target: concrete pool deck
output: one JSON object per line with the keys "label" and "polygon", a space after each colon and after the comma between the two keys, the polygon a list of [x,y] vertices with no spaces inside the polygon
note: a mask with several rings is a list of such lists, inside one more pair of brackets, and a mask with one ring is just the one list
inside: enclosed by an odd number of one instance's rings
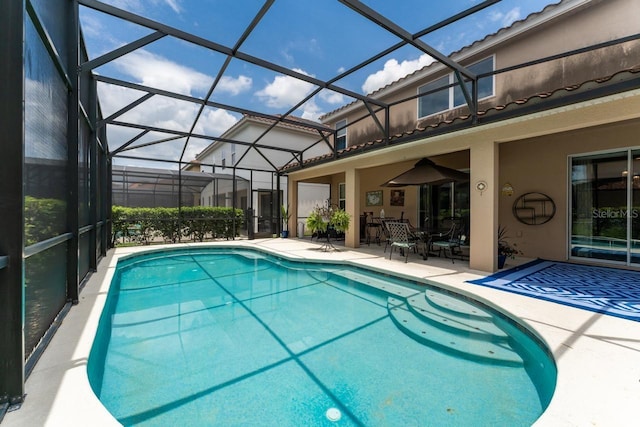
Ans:
{"label": "concrete pool deck", "polygon": [[[640,417],[640,323],[472,284],[465,282],[483,277],[490,273],[468,269],[468,263],[430,257],[427,261],[410,254],[408,264],[396,253],[390,261],[381,246],[373,245],[351,250],[345,248],[332,252],[318,252],[319,244],[297,239],[262,239],[258,240],[179,245],[184,246],[219,246],[236,245],[261,248],[292,258],[330,260],[346,260],[355,264],[387,270],[410,277],[425,279],[466,294],[494,306],[524,322],[547,343],[557,363],[558,375],[556,391],[548,408],[536,422],[534,426],[636,426]],[[115,426],[120,425],[98,401],[90,388],[86,372],[86,364],[109,286],[118,258],[132,253],[165,247],[165,245],[111,249],[80,293],[80,303],[69,311],[48,347],[34,368],[26,383],[26,398],[20,409],[6,413],[2,427],[33,426]]]}

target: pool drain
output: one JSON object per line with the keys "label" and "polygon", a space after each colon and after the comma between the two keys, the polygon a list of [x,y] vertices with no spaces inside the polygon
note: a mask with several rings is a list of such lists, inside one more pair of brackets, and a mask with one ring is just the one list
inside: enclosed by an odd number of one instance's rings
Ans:
{"label": "pool drain", "polygon": [[326,415],[327,419],[333,422],[340,420],[341,416],[341,412],[336,408],[330,408],[326,411]]}

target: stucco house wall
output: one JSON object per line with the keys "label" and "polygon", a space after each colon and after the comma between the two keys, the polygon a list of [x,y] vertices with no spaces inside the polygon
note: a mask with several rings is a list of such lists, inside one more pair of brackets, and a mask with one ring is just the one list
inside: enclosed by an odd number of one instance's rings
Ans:
{"label": "stucco house wall", "polygon": [[[640,2],[632,0],[588,1],[564,1],[560,6],[550,6],[549,11],[512,26],[468,47],[453,55],[453,59],[465,66],[494,55],[496,70],[634,34],[640,32]],[[640,41],[634,40],[623,44],[502,73],[495,76],[494,96],[481,100],[478,107],[480,111],[534,95],[582,83],[592,79],[608,76],[619,70],[639,65],[640,51]],[[418,117],[418,100],[412,99],[390,108],[390,135],[396,134],[432,124],[443,122],[468,113],[468,107],[456,108],[422,118]],[[370,117],[361,121],[355,122],[368,113],[362,105],[353,104],[326,115],[322,119],[329,127],[335,127],[336,122],[346,119],[351,124],[347,129],[347,146],[354,145],[383,138],[383,133]],[[450,73],[449,69],[440,64],[433,64],[373,94],[388,103],[415,96],[420,86]],[[377,113],[377,117],[384,124],[384,112]],[[565,12],[557,17],[553,15],[560,10]]]}
{"label": "stucco house wall", "polygon": [[[640,121],[627,121],[610,125],[565,132],[542,137],[501,144],[499,148],[500,169],[499,176],[499,184],[511,183],[515,191],[512,196],[499,195],[499,211],[500,223],[508,229],[509,241],[517,244],[526,256],[542,257],[553,260],[568,260],[568,254],[569,181],[570,175],[569,156],[573,156],[640,146]],[[517,221],[512,212],[513,203],[517,197],[528,192],[541,192],[551,197],[556,205],[557,211],[555,215],[548,223],[540,225],[527,225]]]}

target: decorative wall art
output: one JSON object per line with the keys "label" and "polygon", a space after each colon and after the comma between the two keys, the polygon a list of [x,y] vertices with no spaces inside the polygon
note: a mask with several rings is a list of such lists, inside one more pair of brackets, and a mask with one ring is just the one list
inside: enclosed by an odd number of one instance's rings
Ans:
{"label": "decorative wall art", "polygon": [[403,190],[391,190],[390,205],[393,206],[404,206],[405,191]]}
{"label": "decorative wall art", "polygon": [[375,191],[370,191],[366,192],[366,206],[379,206],[383,204],[383,192],[382,190],[379,190]]}

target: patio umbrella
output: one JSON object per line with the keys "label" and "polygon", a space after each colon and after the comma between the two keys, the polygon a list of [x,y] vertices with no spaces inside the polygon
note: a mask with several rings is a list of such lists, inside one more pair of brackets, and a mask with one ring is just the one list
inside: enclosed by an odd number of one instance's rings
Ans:
{"label": "patio umbrella", "polygon": [[463,182],[469,180],[469,174],[448,167],[437,165],[432,161],[427,158],[424,158],[415,164],[413,168],[382,184],[383,187],[400,187],[412,185],[419,185],[426,184],[437,185],[452,182]]}

